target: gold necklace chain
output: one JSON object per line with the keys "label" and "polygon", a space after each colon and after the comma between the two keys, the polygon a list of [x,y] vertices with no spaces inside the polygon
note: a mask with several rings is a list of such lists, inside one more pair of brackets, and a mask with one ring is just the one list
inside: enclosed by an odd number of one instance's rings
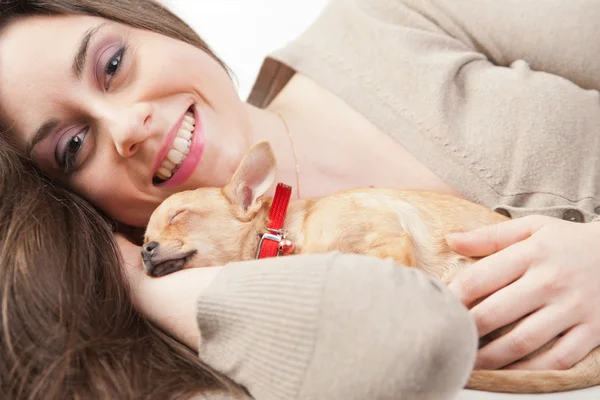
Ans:
{"label": "gold necklace chain", "polygon": [[294,141],[289,127],[286,121],[282,115],[276,110],[271,110],[276,113],[283,123],[291,144],[294,157],[295,166],[296,180],[296,192],[297,198],[300,198],[300,191],[299,174],[299,170],[298,159]]}

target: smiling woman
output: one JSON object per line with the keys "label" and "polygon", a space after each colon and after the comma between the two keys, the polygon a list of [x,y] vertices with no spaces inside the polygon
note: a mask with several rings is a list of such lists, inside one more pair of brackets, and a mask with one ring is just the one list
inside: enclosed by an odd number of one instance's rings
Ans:
{"label": "smiling woman", "polygon": [[[119,258],[108,228],[93,208],[72,192],[76,192],[121,225],[144,226],[153,209],[171,193],[201,186],[218,186],[227,181],[251,143],[266,136],[283,155],[293,151],[278,113],[253,108],[239,100],[226,68],[189,28],[159,4],[149,0],[22,0],[0,2],[0,131],[11,144],[0,142],[1,197],[0,218],[2,321],[0,388],[6,399],[37,398],[132,399],[247,398],[246,391],[256,400],[332,398],[361,399],[367,398],[394,399],[401,392],[413,397],[451,397],[465,382],[475,351],[474,327],[462,305],[428,278],[380,260],[333,254],[298,260],[196,269],[150,281],[142,271],[139,248],[117,233],[116,237],[123,259]],[[398,332],[403,325],[413,326],[436,342],[426,350],[439,363],[455,366],[437,373],[438,381],[423,390],[425,377],[431,377],[430,359],[425,360],[418,386],[397,361],[401,357],[409,366],[420,362],[420,352]],[[340,340],[338,331],[353,315],[350,331],[375,315],[377,319],[354,340]],[[280,161],[282,180],[296,175],[295,162],[287,157]],[[411,301],[415,290],[423,297],[417,313],[414,306],[399,312],[396,305]],[[372,342],[382,321],[394,327]],[[362,362],[346,363],[349,354]],[[449,350],[438,344],[452,342]],[[418,324],[421,314],[430,316]],[[374,366],[363,373],[365,363]]]}
{"label": "smiling woman", "polygon": [[[302,189],[303,198],[318,197],[356,187],[418,188],[463,197],[515,218],[538,213],[547,219],[524,219],[516,235],[509,225],[497,229],[514,234],[497,245],[480,239],[481,249],[454,240],[455,251],[480,256],[500,249],[450,286],[470,308],[481,334],[523,318],[517,328],[480,349],[477,368],[559,369],[573,366],[600,343],[599,250],[600,230],[594,225],[555,220],[595,222],[600,204],[600,114],[597,109],[600,78],[599,38],[600,3],[595,0],[465,1],[425,0],[332,0],[305,33],[265,59],[246,103],[240,99],[226,67],[187,25],[154,0],[1,0],[0,5],[0,131],[49,178],[83,198],[118,223],[118,239],[133,303],[138,311],[198,353],[208,364],[246,388],[255,399],[364,398],[451,398],[469,375],[476,344],[472,322],[457,297],[424,276],[380,260],[340,254],[279,258],[244,264],[194,268],[154,280],[142,273],[140,248],[124,236],[134,228],[144,229],[155,208],[173,193],[201,187],[221,187],[229,180],[246,151],[256,142],[269,141],[277,160],[277,180]],[[524,359],[559,336],[556,346],[532,359]],[[563,258],[565,254],[579,256],[578,262]],[[424,347],[415,346],[413,338],[419,338]],[[470,299],[487,298],[474,306]],[[484,290],[472,282],[487,282]]]}
{"label": "smiling woman", "polygon": [[[172,186],[185,183],[184,188],[219,184],[229,170],[235,167],[235,157],[216,157],[224,153],[242,153],[247,141],[240,133],[248,121],[239,116],[241,107],[230,106],[237,96],[225,67],[196,35],[183,24],[165,23],[176,18],[153,2],[145,13],[139,13],[136,6],[126,2],[114,2],[114,8],[103,3],[110,22],[99,17],[47,16],[53,12],[64,14],[72,2],[57,2],[44,5],[44,16],[31,16],[26,23],[3,21],[0,69],[0,100],[1,115],[11,116],[7,123],[15,134],[11,136],[18,147],[28,154],[49,176],[78,192],[121,222],[141,227],[153,208],[173,191]],[[35,13],[38,2],[17,2],[10,12]],[[219,140],[205,140],[205,132],[229,132],[229,138],[220,135]],[[36,86],[24,91],[21,82],[34,82]],[[185,114],[191,112],[194,123],[184,122]],[[85,10],[85,2],[78,2],[77,11]],[[165,16],[158,24],[157,13]]]}

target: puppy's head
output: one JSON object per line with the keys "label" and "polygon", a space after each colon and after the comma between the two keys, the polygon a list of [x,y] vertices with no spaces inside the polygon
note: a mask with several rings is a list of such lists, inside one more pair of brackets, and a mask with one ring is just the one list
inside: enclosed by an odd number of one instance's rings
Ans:
{"label": "puppy's head", "polygon": [[146,231],[142,253],[144,268],[147,274],[153,276],[162,276],[186,268],[224,265],[239,258],[244,234],[243,226],[252,220],[261,208],[263,197],[274,183],[276,171],[276,163],[274,155],[268,142],[259,142],[248,151],[228,184],[222,188],[204,188],[177,193],[166,199],[152,214]]}

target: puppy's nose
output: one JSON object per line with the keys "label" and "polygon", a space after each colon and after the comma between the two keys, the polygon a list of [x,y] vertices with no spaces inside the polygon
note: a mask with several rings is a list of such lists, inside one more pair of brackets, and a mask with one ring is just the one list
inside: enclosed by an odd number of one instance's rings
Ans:
{"label": "puppy's nose", "polygon": [[145,261],[151,261],[153,255],[155,250],[159,245],[159,243],[155,241],[153,241],[143,246],[142,251],[142,259]]}

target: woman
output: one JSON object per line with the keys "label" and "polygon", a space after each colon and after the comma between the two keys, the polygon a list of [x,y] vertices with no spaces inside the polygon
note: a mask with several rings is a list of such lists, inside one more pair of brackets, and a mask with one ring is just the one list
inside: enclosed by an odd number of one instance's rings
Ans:
{"label": "woman", "polygon": [[[244,396],[244,389],[256,400],[334,398],[451,398],[464,385],[474,361],[476,342],[474,325],[466,311],[449,291],[422,275],[381,260],[335,254],[189,270],[160,279],[150,279],[141,272],[138,247],[119,236],[129,291],[121,281],[120,266],[105,223],[81,199],[35,174],[30,163],[16,157],[7,144],[2,142],[0,204],[2,272],[7,274],[2,287],[2,360],[1,391],[6,398],[44,398],[177,399],[200,395],[212,400]],[[155,3],[135,1],[39,2],[1,2],[2,43],[10,46],[9,33],[23,23],[33,28],[38,22],[58,21],[60,27],[81,21],[101,24],[85,28],[72,73],[95,88],[99,82],[89,75],[90,66],[98,64],[83,50],[98,51],[93,57],[115,52],[111,65],[141,51],[167,51],[146,66],[159,68],[201,61],[218,76],[201,79],[205,83],[228,76],[203,43],[181,22]],[[96,205],[120,221],[139,227],[155,204],[175,189],[156,189],[148,194],[136,190],[128,171],[106,180],[100,169],[86,179],[91,186],[124,183],[124,188],[114,188],[92,199]],[[56,145],[57,159],[42,157],[50,164],[60,159],[66,169],[75,168],[76,147],[91,131],[45,123],[42,134],[57,130],[75,134],[79,139],[47,137],[31,149],[34,154],[48,139]],[[125,47],[104,24],[113,19],[160,32],[141,31],[121,32],[130,44]],[[165,110],[177,110],[189,96],[168,95],[169,90],[179,90],[186,81],[153,88],[166,94]],[[36,156],[45,173],[65,185],[71,186],[61,177],[62,167],[53,172]],[[139,311],[170,335],[163,334],[135,313],[127,301],[130,296]],[[142,155],[135,143],[120,143],[118,150]],[[114,84],[124,75],[111,74],[97,76]],[[129,72],[140,77],[145,71],[137,62]],[[99,14],[103,19],[53,14]],[[192,360],[192,349],[211,367]],[[4,135],[19,148],[19,135]],[[197,47],[186,45],[171,37],[183,38]],[[242,389],[217,372],[230,376]],[[157,62],[167,55],[168,65]],[[161,121],[151,116],[147,123]],[[211,161],[221,166],[220,157]]]}
{"label": "woman", "polygon": [[[52,2],[27,1],[8,7],[0,41],[0,110],[16,146],[55,180],[78,193],[119,222],[142,228],[156,205],[171,193],[195,187],[223,185],[251,143],[261,139],[270,141],[278,155],[280,180],[294,184],[298,196],[309,197],[357,186],[417,187],[463,196],[515,217],[537,214],[449,240],[454,249],[469,255],[492,255],[452,283],[451,288],[465,304],[490,296],[471,310],[481,336],[523,316],[530,315],[517,329],[479,350],[477,368],[514,367],[536,369],[569,368],[600,343],[598,253],[593,245],[600,236],[599,224],[574,224],[560,219],[583,222],[594,220],[598,182],[596,130],[600,127],[596,89],[600,88],[600,63],[593,55],[600,46],[595,24],[600,8],[593,0],[526,2],[348,0],[332,2],[314,25],[293,44],[266,60],[247,105],[238,100],[225,69],[200,40],[169,14],[147,2],[93,2]],[[171,303],[159,300],[162,284],[176,288],[191,280],[184,274],[176,274],[168,280],[148,281],[133,268],[130,277],[143,294],[134,300],[141,311],[160,323]],[[188,344],[194,342],[196,334],[183,317],[176,326],[166,326]],[[563,336],[551,350],[529,361],[518,361],[556,336]],[[208,362],[246,387],[251,383],[235,375],[235,364]],[[137,249],[122,241],[122,249],[131,264],[137,265]],[[261,268],[274,268],[292,261],[261,262]],[[578,21],[577,29],[564,21]],[[189,111],[189,125],[181,125]]]}

